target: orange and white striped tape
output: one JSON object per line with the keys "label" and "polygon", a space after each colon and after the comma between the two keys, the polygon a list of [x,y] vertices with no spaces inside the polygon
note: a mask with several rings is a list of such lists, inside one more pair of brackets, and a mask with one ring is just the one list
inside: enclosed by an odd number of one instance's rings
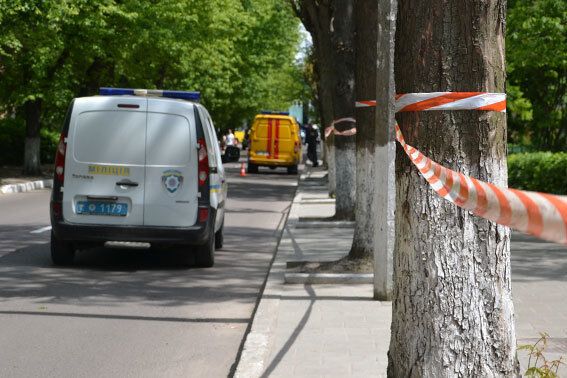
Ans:
{"label": "orange and white striped tape", "polygon": [[355,119],[351,117],[347,117],[338,119],[332,121],[330,125],[324,129],[325,138],[329,137],[331,133],[334,133],[334,135],[343,136],[351,136],[356,134],[356,129],[355,127],[344,131],[339,131],[335,129],[334,125],[339,123],[346,122],[356,123],[356,119]]}
{"label": "orange and white striped tape", "polygon": [[567,245],[567,197],[535,192],[523,191],[500,187],[467,176],[444,167],[428,158],[412,146],[406,144],[400,128],[396,124],[396,139],[402,146],[410,159],[437,194],[456,205],[472,212],[477,215],[495,222],[535,236],[543,239]]}
{"label": "orange and white striped tape", "polygon": [[502,93],[474,92],[433,92],[431,93],[416,93],[400,94],[396,95],[396,112],[421,111],[444,110],[478,110],[506,112],[506,95]]}
{"label": "orange and white striped tape", "polygon": [[[506,112],[506,95],[502,93],[476,92],[432,92],[430,93],[414,93],[400,94],[396,95],[395,104],[396,112],[422,111],[445,110],[477,110]],[[376,107],[376,100],[361,100],[354,103],[356,108]],[[348,135],[353,135],[357,132],[355,132]]]}
{"label": "orange and white striped tape", "polygon": [[[428,158],[418,150],[406,143],[398,125],[396,125],[396,138],[410,159],[435,192],[443,198],[479,216],[540,238],[558,243],[567,244],[567,196],[560,196],[537,192],[523,191],[501,187],[481,181],[444,167]],[[446,110],[477,110],[506,112],[506,94],[479,92],[435,92],[433,93],[413,93],[396,95],[396,112]],[[358,101],[355,106],[360,107],[377,106],[375,101]]]}
{"label": "orange and white striped tape", "polygon": [[[419,111],[446,110],[478,110],[506,112],[506,95],[502,93],[476,92],[432,92],[430,93],[414,93],[400,94],[396,95],[395,104],[396,112]],[[361,100],[354,103],[357,108],[370,107],[376,106],[376,100]]]}
{"label": "orange and white striped tape", "polygon": [[376,106],[376,101],[374,100],[363,100],[359,101],[356,101],[355,103],[355,107],[359,108],[366,107],[372,107]]}

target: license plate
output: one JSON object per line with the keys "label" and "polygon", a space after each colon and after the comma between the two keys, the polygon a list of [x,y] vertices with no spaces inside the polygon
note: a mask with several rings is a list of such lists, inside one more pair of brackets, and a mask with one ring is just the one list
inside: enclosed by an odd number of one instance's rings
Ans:
{"label": "license plate", "polygon": [[96,201],[78,201],[76,205],[76,210],[77,214],[92,215],[119,216],[127,216],[128,207],[127,203],[102,202]]}
{"label": "license plate", "polygon": [[257,151],[256,154],[257,155],[263,156],[267,156],[269,155],[268,152],[264,151]]}

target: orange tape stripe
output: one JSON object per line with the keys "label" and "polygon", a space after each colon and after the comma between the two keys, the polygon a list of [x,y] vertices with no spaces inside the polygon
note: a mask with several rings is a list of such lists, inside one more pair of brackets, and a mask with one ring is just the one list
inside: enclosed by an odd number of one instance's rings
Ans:
{"label": "orange tape stripe", "polygon": [[462,173],[458,173],[458,175],[460,186],[458,197],[455,202],[458,206],[462,206],[468,202],[469,198],[469,189],[468,184],[465,177]]}
{"label": "orange tape stripe", "polygon": [[485,106],[477,108],[476,110],[494,111],[501,112],[506,110],[506,100],[499,102]]}
{"label": "orange tape stripe", "polygon": [[417,102],[406,106],[397,112],[402,112],[419,111],[442,105],[459,100],[470,97],[478,95],[484,92],[449,92],[449,93],[436,97],[422,101]]}
{"label": "orange tape stripe", "polygon": [[510,203],[508,199],[502,191],[497,187],[491,183],[485,182],[485,183],[494,193],[499,203],[500,213],[499,217],[495,222],[506,225],[510,225],[512,217],[512,211]]}
{"label": "orange tape stripe", "polygon": [[536,235],[541,235],[543,228],[543,220],[541,212],[539,208],[538,204],[522,191],[513,189],[508,189],[517,196],[524,206],[527,212],[528,218],[527,232]]}
{"label": "orange tape stripe", "polygon": [[488,206],[488,202],[486,193],[484,189],[478,180],[471,178],[471,180],[476,190],[477,196],[477,203],[475,208],[472,213],[482,216],[487,212]]}

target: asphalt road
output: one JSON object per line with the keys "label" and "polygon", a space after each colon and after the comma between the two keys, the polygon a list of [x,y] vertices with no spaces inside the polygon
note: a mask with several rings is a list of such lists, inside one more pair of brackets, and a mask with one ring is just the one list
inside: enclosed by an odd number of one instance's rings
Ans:
{"label": "asphalt road", "polygon": [[53,267],[49,254],[48,208],[49,190],[0,196],[0,377],[226,377],[234,363],[281,232],[296,187],[297,177],[287,175],[284,170],[270,171],[239,178],[239,164],[229,164],[229,198],[225,223],[225,247],[217,252],[215,267],[207,269],[181,267],[180,253],[173,251],[94,249],[79,252],[76,266],[65,268]]}

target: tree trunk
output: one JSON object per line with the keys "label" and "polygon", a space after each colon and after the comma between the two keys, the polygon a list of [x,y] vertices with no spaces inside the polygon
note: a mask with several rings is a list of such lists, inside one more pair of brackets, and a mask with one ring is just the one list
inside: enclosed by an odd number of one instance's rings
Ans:
{"label": "tree trunk", "polygon": [[[333,109],[333,92],[334,75],[331,39],[331,6],[329,0],[290,0],[290,3],[296,14],[302,21],[306,29],[312,36],[315,60],[314,65],[317,78],[317,88],[319,100],[319,107],[321,119],[320,132],[324,133],[324,128],[332,122],[334,114]],[[334,137],[330,137],[325,139],[323,146],[328,172],[329,196],[335,196],[336,179],[334,158],[335,154],[334,150]]]}
{"label": "tree trunk", "polygon": [[[510,272],[509,229],[473,215],[438,197],[419,174],[402,149],[398,149],[396,163],[397,194],[393,308],[388,374],[392,377],[421,377],[454,376],[473,377],[514,376],[518,373]],[[449,3],[445,0],[400,0],[397,24],[395,70],[397,92],[472,91],[503,92],[505,79],[504,42],[506,0],[458,0]],[[503,113],[472,111],[433,111],[418,113],[400,113],[398,119],[407,143],[419,149],[426,155],[447,167],[495,184],[505,186],[507,182],[506,149],[506,117]]]}
{"label": "tree trunk", "polygon": [[40,148],[40,120],[42,101],[41,99],[36,99],[34,100],[29,100],[24,103],[23,109],[25,113],[26,125],[26,135],[24,153],[24,162],[23,173],[27,175],[41,175]]}
{"label": "tree trunk", "polygon": [[[333,77],[333,102],[334,120],[354,116],[354,35],[353,0],[334,0],[332,7],[331,29],[332,59],[334,72]],[[336,209],[335,218],[342,220],[354,220],[354,210],[356,187],[356,165],[355,136],[335,136],[336,193]],[[341,122],[335,126],[338,131],[343,131],[356,126],[351,122]]]}
{"label": "tree trunk", "polygon": [[[373,259],[375,226],[373,214],[379,213],[374,200],[374,159],[375,137],[375,107],[355,108],[357,133],[356,142],[356,176],[355,227],[352,247],[349,253],[349,259]],[[355,70],[355,100],[376,100],[377,46],[377,33],[378,1],[372,0],[355,0],[354,7],[356,65]]]}

